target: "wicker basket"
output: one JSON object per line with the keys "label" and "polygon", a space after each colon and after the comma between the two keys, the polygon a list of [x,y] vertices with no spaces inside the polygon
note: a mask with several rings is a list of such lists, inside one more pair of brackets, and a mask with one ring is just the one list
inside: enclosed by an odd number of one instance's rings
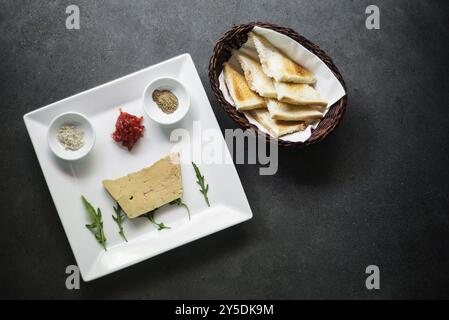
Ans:
{"label": "wicker basket", "polygon": [[[330,69],[341,83],[346,92],[346,85],[338,69],[335,65],[330,57],[316,45],[291,29],[268,23],[254,22],[235,26],[225,34],[215,45],[209,65],[209,77],[212,90],[219,102],[232,119],[245,128],[254,130],[258,134],[258,129],[248,121],[244,115],[239,112],[231,105],[225,99],[219,87],[219,76],[222,71],[223,64],[228,61],[232,54],[232,50],[240,48],[248,39],[247,35],[256,25],[260,27],[271,29],[288,36],[302,45],[320,58]],[[325,117],[321,120],[317,128],[312,131],[312,134],[308,140],[304,142],[293,142],[277,139],[279,145],[285,147],[305,147],[317,143],[329,135],[337,127],[341,120],[345,111],[347,103],[347,94],[344,97],[331,106]],[[267,134],[267,141],[276,139]]]}

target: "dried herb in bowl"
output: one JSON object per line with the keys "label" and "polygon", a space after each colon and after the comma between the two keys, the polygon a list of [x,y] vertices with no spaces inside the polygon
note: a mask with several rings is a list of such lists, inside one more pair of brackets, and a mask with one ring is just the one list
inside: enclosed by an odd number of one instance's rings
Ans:
{"label": "dried herb in bowl", "polygon": [[179,104],[177,96],[170,91],[168,90],[155,90],[152,94],[153,99],[161,110],[166,114],[170,114],[174,112],[178,109]]}

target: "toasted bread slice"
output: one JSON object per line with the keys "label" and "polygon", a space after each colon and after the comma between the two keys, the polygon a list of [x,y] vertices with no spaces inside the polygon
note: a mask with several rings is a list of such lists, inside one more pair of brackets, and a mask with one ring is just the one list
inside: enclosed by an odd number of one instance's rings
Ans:
{"label": "toasted bread slice", "polygon": [[239,73],[228,64],[224,64],[224,77],[229,93],[234,101],[235,104],[238,111],[252,110],[260,108],[266,108],[266,104],[265,100],[250,89],[246,81],[244,76]]}
{"label": "toasted bread slice", "polygon": [[316,83],[316,78],[313,73],[308,70],[304,67],[294,62],[269,42],[263,37],[250,31],[249,36],[253,41],[259,56],[264,72],[270,77],[278,81],[287,82],[311,84]]}
{"label": "toasted bread slice", "polygon": [[270,98],[276,98],[277,94],[272,79],[267,76],[263,71],[260,63],[254,60],[245,54],[238,52],[235,55],[241,66],[244,72],[245,77],[249,86],[253,91],[257,92],[260,96]]}
{"label": "toasted bread slice", "polygon": [[306,130],[306,124],[302,121],[295,121],[297,122],[290,121],[286,121],[276,120],[272,119],[267,109],[260,109],[256,110],[250,111],[250,115],[260,124],[273,136],[277,138],[282,136],[300,131]]}
{"label": "toasted bread slice", "polygon": [[320,119],[323,117],[323,113],[319,111],[319,109],[312,106],[305,106],[293,105],[281,102],[274,99],[267,99],[267,105],[271,118],[276,120],[293,121],[307,121]]}
{"label": "toasted bread slice", "polygon": [[279,82],[275,82],[275,86],[277,93],[277,99],[282,102],[298,105],[315,105],[325,107],[328,103],[326,100],[322,99],[318,92],[311,86],[306,84],[299,84]]}

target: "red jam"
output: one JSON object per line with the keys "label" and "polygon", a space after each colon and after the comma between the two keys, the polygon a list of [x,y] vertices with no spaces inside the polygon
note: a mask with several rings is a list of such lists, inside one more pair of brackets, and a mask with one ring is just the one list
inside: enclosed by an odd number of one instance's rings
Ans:
{"label": "red jam", "polygon": [[143,135],[144,126],[142,125],[143,117],[137,117],[126,112],[123,112],[120,108],[120,114],[116,122],[115,126],[116,130],[112,135],[112,137],[115,141],[120,143],[131,151],[131,150],[135,144]]}

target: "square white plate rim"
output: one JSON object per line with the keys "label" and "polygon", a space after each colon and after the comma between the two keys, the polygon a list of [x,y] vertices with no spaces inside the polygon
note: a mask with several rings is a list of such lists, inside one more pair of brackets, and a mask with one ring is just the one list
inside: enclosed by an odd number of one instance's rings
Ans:
{"label": "square white plate rim", "polygon": [[220,128],[196,68],[190,54],[186,53],[174,57],[108,82],[45,106],[27,113],[23,116],[24,122],[34,149],[57,212],[73,253],[80,269],[83,280],[87,282],[143,261],[162,253],[222,230],[251,219],[253,215],[244,190],[228,149],[225,143],[225,156],[232,162],[231,166],[237,178],[237,180],[242,192],[242,197],[246,202],[242,205],[246,208],[245,212],[238,212],[232,208],[227,207],[219,204],[200,213],[202,216],[207,216],[208,212],[228,212],[235,211],[235,219],[230,223],[212,225],[215,223],[216,217],[209,219],[212,226],[207,230],[200,232],[196,232],[195,236],[181,238],[168,244],[163,248],[151,253],[145,252],[145,248],[138,248],[146,245],[151,238],[145,240],[134,244],[130,243],[125,244],[128,246],[134,246],[134,250],[141,250],[140,254],[131,258],[112,267],[104,266],[105,261],[107,261],[109,249],[114,249],[114,247],[108,248],[108,252],[101,251],[97,256],[95,262],[87,269],[79,264],[77,254],[75,251],[66,226],[63,221],[61,214],[61,209],[57,204],[54,193],[50,184],[48,175],[42,163],[44,156],[41,154],[46,150],[40,150],[36,142],[43,137],[34,136],[31,126],[32,117],[36,115],[58,107],[58,105],[88,94],[98,92],[102,89],[117,83],[134,77],[154,69],[163,67],[165,65],[177,60],[181,62],[185,59],[191,66],[194,72],[191,76],[195,78],[194,81],[198,81],[201,89],[198,95],[202,95],[207,102],[211,114],[211,118],[216,128]]}

